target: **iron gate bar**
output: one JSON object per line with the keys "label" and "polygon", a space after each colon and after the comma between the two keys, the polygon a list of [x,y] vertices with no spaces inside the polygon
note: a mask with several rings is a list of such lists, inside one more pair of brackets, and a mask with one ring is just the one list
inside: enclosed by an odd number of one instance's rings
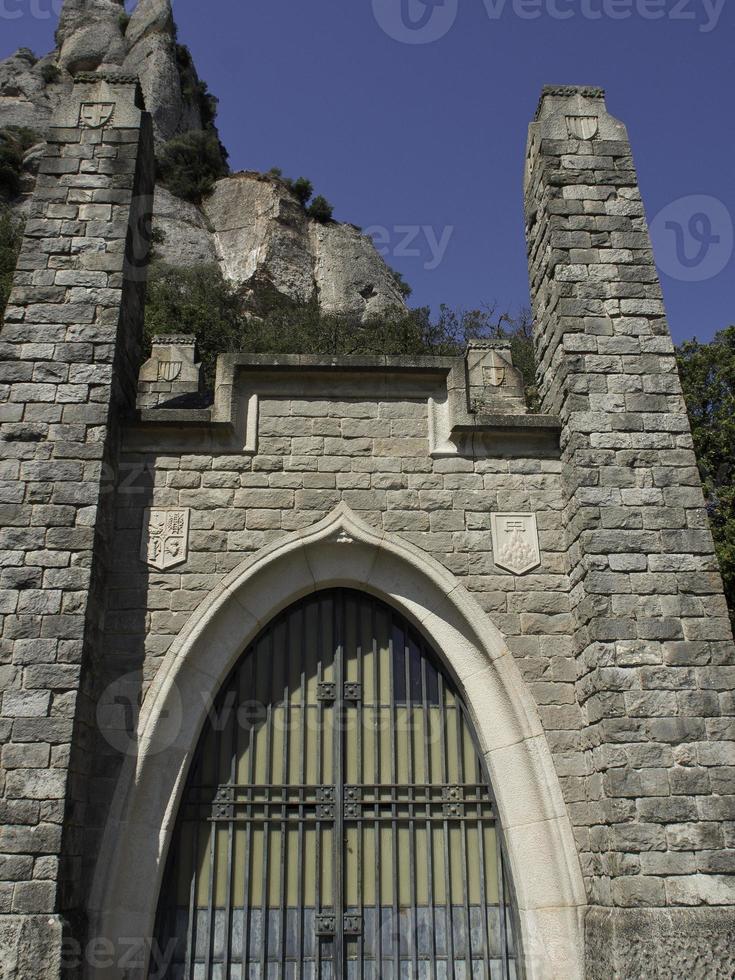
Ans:
{"label": "iron gate bar", "polygon": [[[378,720],[383,709],[380,705],[381,699],[381,690],[380,686],[381,670],[377,633],[377,612],[376,603],[371,600],[370,605],[372,651],[373,659],[374,701],[373,713],[374,723],[374,772],[376,776],[382,772],[382,764],[381,743]],[[373,830],[376,844],[375,918],[375,929],[377,936],[377,951],[378,973],[382,972],[383,956],[382,911],[382,886],[383,882],[381,856],[382,850],[381,827],[376,817]]]}
{"label": "iron gate bar", "polygon": [[[338,707],[334,727],[334,746],[333,763],[337,794],[334,834],[334,846],[335,856],[340,855],[344,864],[344,770],[342,731],[344,717],[343,706]],[[333,632],[335,651],[335,680],[338,690],[344,690],[344,638],[345,592],[339,591],[339,616],[337,612],[338,601],[333,602],[334,627]],[[344,920],[338,913],[335,937],[335,968],[341,972],[345,966]],[[336,910],[344,910],[344,880],[342,869],[335,860],[333,895]]]}
{"label": "iron gate bar", "polygon": [[[451,873],[450,854],[450,839],[447,818],[445,813],[443,821],[444,849],[445,880],[447,919],[446,923],[447,949],[450,962],[454,962],[454,924],[453,901],[453,885]],[[440,711],[439,715],[441,771],[444,784],[448,783],[448,775],[447,756],[445,737],[445,706],[446,702],[443,679],[440,672],[438,678]]]}
{"label": "iron gate bar", "polygon": [[[306,782],[306,770],[305,766],[306,750],[306,740],[308,728],[308,712],[306,698],[307,694],[306,689],[306,607],[301,607],[300,656],[300,681],[301,701],[300,708],[301,730],[299,768],[299,781],[302,787]],[[298,895],[303,896],[305,890],[304,853],[304,807],[301,803],[299,810],[299,818],[297,852]],[[299,980],[303,971],[304,951],[305,915],[305,901],[300,901],[297,913],[297,940],[299,971]]]}
{"label": "iron gate bar", "polygon": [[[399,886],[398,863],[398,840],[395,804],[392,808],[393,817],[391,839],[392,866],[393,922],[392,946],[393,952],[393,970],[394,980],[400,977],[400,956],[398,928],[399,920],[399,901],[398,890]],[[395,656],[393,623],[389,627],[389,678],[392,723],[390,729],[391,757],[391,779],[395,785],[397,778],[397,754],[395,733],[397,724],[397,705],[395,695]]]}
{"label": "iron gate bar", "polygon": [[[467,826],[461,825],[461,843],[463,876],[466,886],[463,891],[465,900],[466,940],[467,977],[472,977],[472,939],[471,918],[469,894],[469,881],[470,871],[467,858]],[[461,711],[456,707],[455,714],[456,735],[458,746],[458,778],[460,783],[464,781],[465,771],[465,736]],[[444,804],[451,807],[461,807],[464,815],[464,804]]]}
{"label": "iron gate bar", "polygon": [[[243,920],[241,962],[241,972],[244,978],[249,957],[250,941],[250,921],[251,913],[250,902],[252,863],[252,824],[248,823],[246,829],[246,854],[244,874],[243,897]],[[248,773],[250,784],[255,782],[255,720],[251,719],[249,727],[248,742]],[[258,665],[257,652],[252,658],[252,677],[251,684],[253,693],[257,695]]]}
{"label": "iron gate bar", "polygon": [[[425,832],[427,836],[428,870],[428,900],[431,911],[431,919],[430,936],[432,952],[432,958],[430,964],[430,980],[436,980],[436,920],[433,864],[434,860],[434,832],[431,822],[427,817],[425,828]],[[426,658],[422,656],[421,667],[421,678],[422,700],[424,711],[424,775],[426,780],[430,780],[431,774],[430,739],[429,722],[427,695]]]}
{"label": "iron gate bar", "polygon": [[[415,839],[416,834],[415,821],[415,811],[412,801],[409,805],[409,874],[413,931],[413,941],[411,945],[413,972],[413,976],[418,978],[418,922]],[[413,705],[411,685],[411,664],[408,632],[403,632],[404,640],[404,659],[406,691],[406,702],[408,741],[408,781],[411,785],[414,781],[413,709]]]}
{"label": "iron gate bar", "polygon": [[[363,603],[356,603],[357,615],[356,636],[357,681],[356,686],[358,695],[356,711],[357,715],[357,759],[358,773],[364,774],[363,729],[364,658],[363,641],[364,637],[363,628]],[[358,942],[359,980],[364,980],[364,871],[363,863],[364,859],[364,827],[359,826],[356,833],[357,863],[357,883],[359,903],[360,928]],[[347,750],[346,743],[342,748],[346,754]],[[345,798],[348,793],[345,787]]]}
{"label": "iron gate bar", "polygon": [[281,810],[280,843],[280,875],[279,884],[280,888],[281,968],[281,976],[285,978],[285,964],[287,925],[286,918],[286,865],[288,853],[287,849],[290,841],[290,830],[284,818],[286,814],[285,803],[285,787],[289,782],[290,710],[289,681],[290,639],[290,618],[286,616],[285,621],[286,638],[283,653],[283,682],[284,686],[283,709],[285,716],[285,722],[283,734],[282,767],[281,771],[284,788],[282,795],[284,800]]}

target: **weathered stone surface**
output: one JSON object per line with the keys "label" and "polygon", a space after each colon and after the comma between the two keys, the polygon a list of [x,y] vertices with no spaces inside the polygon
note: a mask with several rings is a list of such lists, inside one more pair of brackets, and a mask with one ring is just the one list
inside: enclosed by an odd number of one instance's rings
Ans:
{"label": "weathered stone surface", "polygon": [[646,909],[624,910],[592,908],[585,915],[587,980],[608,980],[612,977],[635,978],[639,980],[665,980],[690,978],[694,980],[730,980],[735,974],[735,910],[723,908],[711,909]]}
{"label": "weathered stone surface", "polygon": [[58,980],[61,976],[63,926],[58,916],[40,916],[0,915],[0,979],[5,980]]}
{"label": "weathered stone surface", "polygon": [[172,265],[183,265],[187,267],[204,264],[216,264],[218,259],[215,242],[208,223],[201,210],[195,205],[174,196],[163,185],[158,185],[155,192],[154,203],[154,221],[156,230],[161,233],[162,240],[155,245],[155,251],[162,261]]}

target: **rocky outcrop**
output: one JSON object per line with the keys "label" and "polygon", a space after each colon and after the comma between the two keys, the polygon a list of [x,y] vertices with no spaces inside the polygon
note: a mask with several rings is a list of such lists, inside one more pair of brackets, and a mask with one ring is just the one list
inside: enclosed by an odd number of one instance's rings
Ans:
{"label": "rocky outcrop", "polygon": [[376,251],[372,241],[353,226],[333,222],[321,223],[309,218],[303,207],[281,179],[246,171],[218,181],[213,194],[202,205],[213,234],[217,253],[225,277],[239,285],[269,283],[277,292],[294,301],[307,303],[316,300],[323,312],[357,315],[366,319],[384,313],[389,309],[404,305],[395,277]]}
{"label": "rocky outcrop", "polygon": [[[398,283],[368,238],[353,226],[312,220],[283,179],[248,171],[222,179],[200,207],[177,198],[160,185],[155,192],[154,217],[156,255],[169,264],[187,266],[218,262],[227,280],[256,293],[264,284],[296,303],[318,302],[323,311],[369,318],[404,305]],[[112,66],[139,77],[147,109],[151,113],[158,145],[182,133],[211,126],[211,104],[186,48],[178,45],[170,0],[141,0],[128,20],[122,0],[65,0],[56,36],[57,49],[42,60],[25,48],[0,63],[0,127],[11,125],[31,128],[44,135],[56,108],[69,94],[74,73]],[[33,186],[33,149],[29,154],[24,194],[13,206],[22,212]]]}

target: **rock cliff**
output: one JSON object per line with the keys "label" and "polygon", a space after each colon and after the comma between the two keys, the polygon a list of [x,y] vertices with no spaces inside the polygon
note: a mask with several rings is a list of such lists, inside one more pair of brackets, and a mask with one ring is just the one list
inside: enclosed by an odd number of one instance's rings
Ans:
{"label": "rock cliff", "polygon": [[[165,261],[179,266],[218,262],[228,280],[256,291],[264,281],[288,298],[300,302],[317,301],[324,312],[348,313],[368,318],[404,303],[398,283],[369,240],[351,225],[311,220],[283,179],[247,171],[218,180],[213,193],[199,205],[178,199],[160,184],[156,190],[153,223],[158,232],[157,254]],[[42,139],[58,104],[69,95],[75,73],[111,67],[138,75],[158,147],[182,133],[213,128],[214,102],[198,75],[188,50],[178,43],[170,0],[140,0],[132,14],[126,14],[123,0],[65,0],[56,34],[56,49],[41,59],[25,48],[0,63],[0,128],[14,126],[33,129]],[[28,153],[23,193],[12,205],[22,211],[32,187],[33,162],[38,153]]]}

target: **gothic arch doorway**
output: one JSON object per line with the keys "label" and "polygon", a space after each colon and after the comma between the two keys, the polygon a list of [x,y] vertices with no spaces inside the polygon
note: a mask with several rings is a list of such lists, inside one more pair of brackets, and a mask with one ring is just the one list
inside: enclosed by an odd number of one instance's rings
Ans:
{"label": "gothic arch doorway", "polygon": [[182,798],[159,899],[156,932],[159,948],[173,951],[166,976],[182,980],[402,980],[511,980],[516,977],[515,921],[498,820],[487,772],[461,695],[436,652],[397,611],[371,595],[342,588],[313,593],[278,616],[247,649],[220,691],[201,737]]}

